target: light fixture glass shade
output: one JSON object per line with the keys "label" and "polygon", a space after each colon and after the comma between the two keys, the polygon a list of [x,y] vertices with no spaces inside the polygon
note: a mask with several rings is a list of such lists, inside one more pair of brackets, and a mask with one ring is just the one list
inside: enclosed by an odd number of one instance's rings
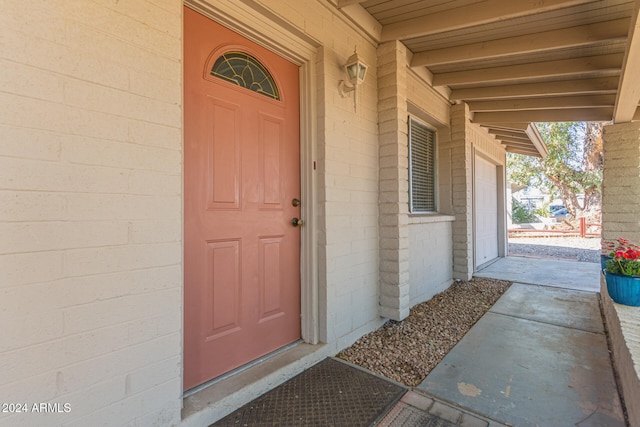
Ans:
{"label": "light fixture glass shade", "polygon": [[356,82],[358,75],[358,71],[357,73],[358,67],[358,63],[354,63],[347,66],[346,65],[346,69],[348,77],[348,81],[353,84]]}
{"label": "light fixture glass shade", "polygon": [[367,66],[362,63],[360,64],[359,65],[359,72],[358,79],[361,83],[362,82],[364,81],[367,69]]}
{"label": "light fixture glass shade", "polygon": [[366,73],[368,67],[366,63],[358,56],[357,52],[353,52],[355,53],[346,61],[345,68],[347,72],[348,78],[349,83],[356,85],[363,83]]}
{"label": "light fixture glass shade", "polygon": [[359,57],[356,50],[354,50],[354,54],[348,58],[344,66],[347,73],[348,83],[341,79],[338,86],[339,93],[344,98],[346,94],[353,91],[354,105],[354,110],[357,110],[358,90],[358,86],[364,82],[368,65],[361,59]]}

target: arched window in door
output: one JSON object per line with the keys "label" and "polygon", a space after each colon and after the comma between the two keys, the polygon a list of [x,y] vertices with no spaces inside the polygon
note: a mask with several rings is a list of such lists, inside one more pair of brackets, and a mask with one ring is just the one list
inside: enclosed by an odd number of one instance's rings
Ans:
{"label": "arched window in door", "polygon": [[271,75],[263,65],[255,57],[243,52],[232,51],[222,54],[215,62],[210,73],[212,75],[276,100],[280,100],[279,92],[274,80]]}

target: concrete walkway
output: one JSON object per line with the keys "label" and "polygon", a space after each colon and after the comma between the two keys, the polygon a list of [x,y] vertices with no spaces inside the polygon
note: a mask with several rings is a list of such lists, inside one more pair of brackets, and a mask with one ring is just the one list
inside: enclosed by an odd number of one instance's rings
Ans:
{"label": "concrete walkway", "polygon": [[599,264],[545,259],[508,257],[499,260],[481,271],[478,276],[510,280],[515,283],[445,357],[417,388],[408,391],[382,418],[375,426],[501,427],[512,426],[529,427],[558,426],[625,427],[625,422],[612,368],[598,300]]}
{"label": "concrete walkway", "polygon": [[524,257],[504,257],[478,271],[474,276],[506,280],[529,284],[533,284],[592,292],[600,292],[600,281],[599,277],[600,263],[595,263]]}
{"label": "concrete walkway", "polygon": [[551,426],[625,426],[624,420],[610,359],[600,311],[597,293],[583,290],[597,290],[595,284],[598,280],[598,264],[527,258],[505,258],[484,269],[479,276],[517,281],[477,323],[415,390],[427,397],[446,402],[478,416],[476,425]]}

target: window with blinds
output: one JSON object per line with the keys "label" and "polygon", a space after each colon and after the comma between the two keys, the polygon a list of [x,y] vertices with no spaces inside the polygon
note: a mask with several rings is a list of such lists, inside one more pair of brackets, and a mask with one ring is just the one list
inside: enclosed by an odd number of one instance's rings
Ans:
{"label": "window with blinds", "polygon": [[411,118],[410,117],[409,142],[409,192],[410,212],[415,213],[427,213],[436,211],[436,172],[435,168],[436,162],[436,133],[423,124]]}

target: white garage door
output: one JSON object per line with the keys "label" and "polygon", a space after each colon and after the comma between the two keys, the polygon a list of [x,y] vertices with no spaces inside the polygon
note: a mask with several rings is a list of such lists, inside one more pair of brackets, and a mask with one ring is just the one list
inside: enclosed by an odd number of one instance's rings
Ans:
{"label": "white garage door", "polygon": [[498,224],[497,179],[496,166],[483,158],[476,156],[475,163],[475,233],[475,265],[479,266],[498,257]]}

